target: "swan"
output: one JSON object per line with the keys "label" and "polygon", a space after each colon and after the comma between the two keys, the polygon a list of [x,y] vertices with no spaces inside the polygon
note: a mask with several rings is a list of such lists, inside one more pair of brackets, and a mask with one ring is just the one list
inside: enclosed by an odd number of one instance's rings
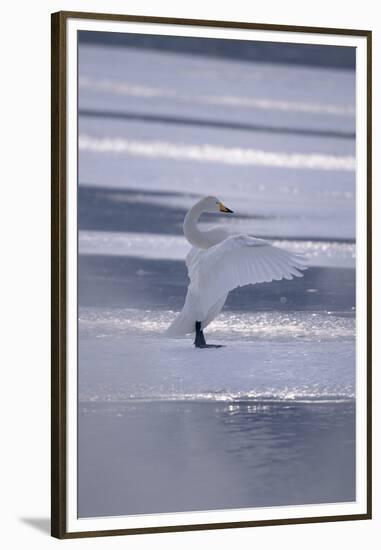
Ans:
{"label": "swan", "polygon": [[184,235],[192,247],[185,260],[190,281],[183,308],[168,328],[166,332],[168,336],[181,336],[195,332],[194,346],[198,348],[213,348],[222,347],[221,345],[207,344],[203,331],[222,310],[228,294],[234,288],[246,285],[304,276],[301,271],[307,268],[303,260],[304,256],[275,246],[268,241],[245,234],[235,234],[222,227],[215,227],[202,231],[198,226],[199,217],[204,213],[216,213],[233,214],[233,212],[214,196],[207,196],[195,204],[185,216],[183,226]]}

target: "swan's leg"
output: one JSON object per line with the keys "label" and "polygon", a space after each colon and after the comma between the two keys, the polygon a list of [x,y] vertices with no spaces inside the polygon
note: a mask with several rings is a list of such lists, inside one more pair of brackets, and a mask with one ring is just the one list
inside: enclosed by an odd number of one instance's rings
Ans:
{"label": "swan's leg", "polygon": [[201,328],[201,322],[197,321],[196,320],[195,327],[195,332],[196,334],[194,343],[195,347],[200,348],[219,348],[224,346],[220,345],[206,344],[205,338],[203,332]]}
{"label": "swan's leg", "polygon": [[201,329],[201,322],[197,321],[196,320],[195,327],[195,334],[196,332],[194,344],[197,347],[202,347],[206,345],[206,343],[204,335],[202,330]]}

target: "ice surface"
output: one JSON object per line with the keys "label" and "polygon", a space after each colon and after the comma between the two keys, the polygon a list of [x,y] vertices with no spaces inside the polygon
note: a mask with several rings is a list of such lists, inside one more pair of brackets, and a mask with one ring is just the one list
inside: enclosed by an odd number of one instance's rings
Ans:
{"label": "ice surface", "polygon": [[174,312],[161,312],[134,310],[103,310],[89,308],[80,311],[80,401],[124,401],[132,399],[169,400],[293,400],[346,400],[354,398],[355,370],[354,347],[354,318],[327,314],[293,313],[224,313],[211,325],[208,335],[210,341],[227,345],[222,349],[194,350],[191,338],[169,339],[162,334],[174,316]]}

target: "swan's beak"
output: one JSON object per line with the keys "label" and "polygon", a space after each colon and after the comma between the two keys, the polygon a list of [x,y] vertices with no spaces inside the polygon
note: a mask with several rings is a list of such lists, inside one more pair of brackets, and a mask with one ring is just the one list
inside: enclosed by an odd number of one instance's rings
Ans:
{"label": "swan's beak", "polygon": [[234,213],[233,211],[228,208],[220,202],[219,204],[219,208],[220,212],[229,213]]}

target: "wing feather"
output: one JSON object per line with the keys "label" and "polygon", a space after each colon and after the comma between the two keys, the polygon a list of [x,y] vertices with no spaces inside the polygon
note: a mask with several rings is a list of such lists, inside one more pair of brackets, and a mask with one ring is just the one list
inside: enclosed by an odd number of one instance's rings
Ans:
{"label": "wing feather", "polygon": [[188,255],[186,260],[190,282],[189,290],[198,296],[203,309],[207,312],[223,296],[236,287],[282,279],[283,278],[290,280],[294,277],[303,277],[301,271],[307,268],[303,256],[272,245],[270,242],[245,235],[235,235],[229,237],[222,242],[206,250],[192,249]]}
{"label": "wing feather", "polygon": [[[269,275],[265,272],[267,272],[266,265],[262,258],[260,253],[259,253],[257,258],[256,265],[256,270],[258,282],[265,282]],[[247,276],[244,280],[248,280],[250,276],[251,271],[250,270],[250,260],[251,259],[247,258],[245,260],[248,267],[247,272]]]}
{"label": "wing feather", "polygon": [[271,273],[271,280],[280,280],[282,277],[282,270],[277,259],[273,257],[271,249],[269,249],[266,256],[265,260]]}

